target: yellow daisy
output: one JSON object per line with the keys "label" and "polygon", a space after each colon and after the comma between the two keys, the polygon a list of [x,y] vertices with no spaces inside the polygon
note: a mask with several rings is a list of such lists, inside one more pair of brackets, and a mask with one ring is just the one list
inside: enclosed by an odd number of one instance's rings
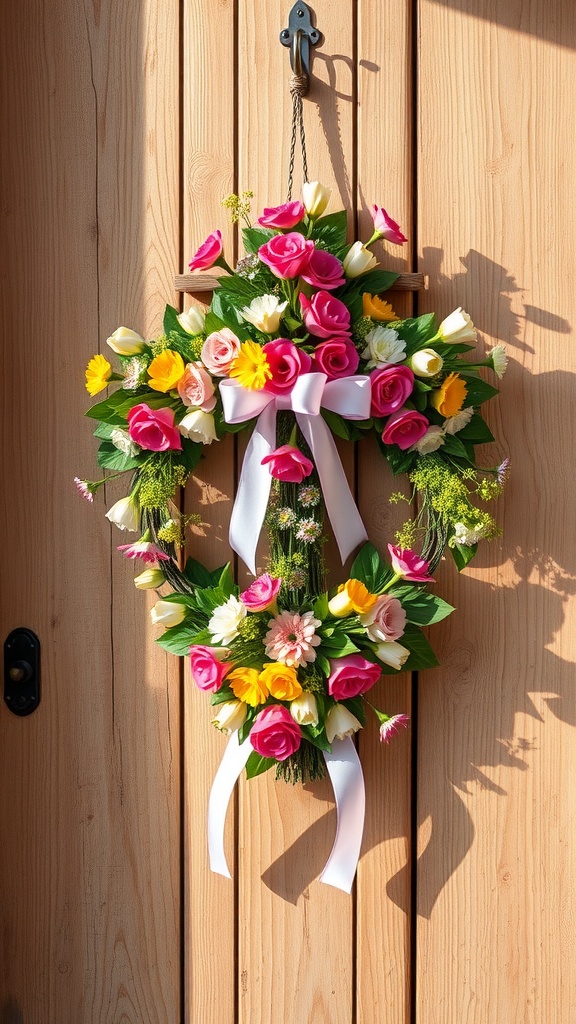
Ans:
{"label": "yellow daisy", "polygon": [[398,319],[390,303],[368,293],[364,293],[362,297],[363,301],[363,313],[364,317],[368,317],[375,321],[393,321]]}
{"label": "yellow daisy", "polygon": [[167,349],[153,359],[148,368],[149,379],[149,386],[153,390],[166,393],[175,388],[185,372],[185,365],[182,356],[173,350]]}
{"label": "yellow daisy", "polygon": [[230,377],[235,378],[242,387],[253,390],[261,390],[272,375],[266,354],[258,343],[249,340],[242,343],[238,356],[234,359],[229,373]]}
{"label": "yellow daisy", "polygon": [[94,396],[107,387],[108,381],[112,372],[111,364],[100,354],[96,354],[90,360],[86,369],[86,388],[90,395]]}
{"label": "yellow daisy", "polygon": [[461,409],[467,394],[467,389],[464,380],[457,373],[453,372],[446,377],[440,389],[433,391],[430,399],[432,404],[442,416],[449,418],[456,415]]}

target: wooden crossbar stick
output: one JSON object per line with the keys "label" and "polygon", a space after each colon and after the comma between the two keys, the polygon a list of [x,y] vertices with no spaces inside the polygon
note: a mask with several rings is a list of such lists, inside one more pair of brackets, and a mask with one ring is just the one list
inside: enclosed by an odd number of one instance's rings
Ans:
{"label": "wooden crossbar stick", "polygon": [[[175,280],[175,290],[183,293],[199,293],[210,292],[218,287],[218,278],[207,274],[189,274],[187,275],[176,275]],[[394,292],[399,291],[417,291],[426,287],[425,275],[419,273],[401,274],[388,291]]]}

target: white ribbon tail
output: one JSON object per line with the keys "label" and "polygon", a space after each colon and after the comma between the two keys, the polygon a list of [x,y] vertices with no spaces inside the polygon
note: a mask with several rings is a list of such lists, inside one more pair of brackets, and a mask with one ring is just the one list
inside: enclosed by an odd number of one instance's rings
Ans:
{"label": "white ribbon tail", "polygon": [[343,563],[356,547],[368,540],[367,533],[351,492],[330,430],[321,416],[310,416],[297,413],[296,416],[303,434],[310,447],[318,474],[328,517],[330,521]]}
{"label": "white ribbon tail", "polygon": [[245,454],[235,502],[230,519],[229,538],[232,549],[240,556],[251,572],[256,575],[256,550],[269,499],[272,478],[266,467],[262,467],[262,459],[270,454],[276,448],[276,407],[272,401],[259,416]]}
{"label": "white ribbon tail", "polygon": [[224,830],[228,806],[236,783],[253,749],[248,738],[241,745],[238,741],[238,734],[236,730],[230,737],[213,782],[208,803],[208,827],[207,831],[210,868],[215,873],[231,878],[224,850]]}
{"label": "white ribbon tail", "polygon": [[328,773],[335,793],[337,816],[337,824],[335,842],[329,858],[319,880],[324,883],[350,893],[357,867],[363,835],[365,808],[365,790],[362,768],[352,739],[348,737],[343,740],[335,740],[332,745],[332,752],[324,752]]}

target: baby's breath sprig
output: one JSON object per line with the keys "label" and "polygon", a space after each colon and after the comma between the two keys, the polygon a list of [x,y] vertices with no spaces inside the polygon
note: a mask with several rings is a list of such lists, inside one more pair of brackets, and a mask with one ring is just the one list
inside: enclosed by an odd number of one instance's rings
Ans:
{"label": "baby's breath sprig", "polygon": [[245,222],[247,227],[251,227],[249,216],[251,205],[251,200],[254,194],[252,190],[246,190],[239,194],[231,194],[221,200],[221,205],[229,210],[232,223],[236,223],[242,218]]}

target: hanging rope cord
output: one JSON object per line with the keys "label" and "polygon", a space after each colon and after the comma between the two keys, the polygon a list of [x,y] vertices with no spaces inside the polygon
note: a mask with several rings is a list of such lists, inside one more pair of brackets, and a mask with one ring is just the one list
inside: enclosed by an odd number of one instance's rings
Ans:
{"label": "hanging rope cord", "polygon": [[291,141],[289,167],[287,201],[291,200],[292,195],[295,155],[297,136],[299,130],[302,154],[302,161],[303,181],[308,182],[308,172],[303,114],[303,97],[306,93],[308,83],[306,77],[292,72],[290,79],[290,92],[293,104]]}

